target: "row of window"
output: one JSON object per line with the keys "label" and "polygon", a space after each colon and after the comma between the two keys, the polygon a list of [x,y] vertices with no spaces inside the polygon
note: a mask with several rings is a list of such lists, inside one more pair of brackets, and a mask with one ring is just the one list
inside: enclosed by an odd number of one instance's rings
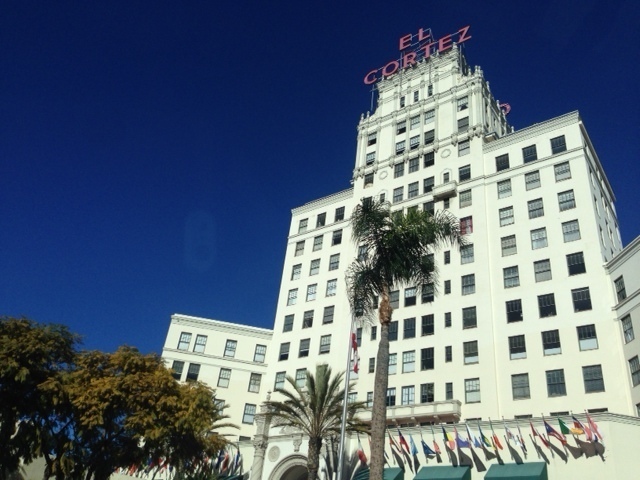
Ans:
{"label": "row of window", "polygon": [[[332,232],[331,246],[338,245],[342,243],[342,229]],[[312,250],[315,251],[322,249],[324,235],[321,235],[314,237]],[[295,246],[294,255],[299,256],[304,254],[305,244],[305,239],[300,241],[296,242]]]}
{"label": "row of window", "polygon": [[[323,315],[322,320],[322,324],[329,324],[333,323],[334,318],[335,306],[332,305],[324,307]],[[313,327],[314,315],[314,310],[310,310],[303,313],[302,329],[309,328]],[[288,332],[293,330],[294,324],[294,314],[289,314],[285,316],[283,326],[283,332]]]}
{"label": "row of window", "polygon": [[[340,254],[334,254],[330,256],[328,270],[331,271],[339,269]],[[317,275],[320,271],[320,265],[321,259],[315,259],[310,262],[309,272],[309,276]],[[296,280],[301,278],[302,272],[302,264],[297,264],[292,266],[291,280]]]}
{"label": "row of window", "polygon": [[[345,212],[345,207],[338,207],[335,211],[334,218],[334,222],[336,222],[344,220]],[[316,220],[316,228],[319,228],[325,226],[326,220],[326,211],[317,215]],[[299,219],[298,233],[302,233],[307,231],[309,218]]]}
{"label": "row of window", "polygon": [[[188,332],[181,332],[177,348],[178,350],[189,351],[192,337],[192,333]],[[204,353],[208,336],[197,334],[194,344],[193,352],[198,353]],[[223,355],[225,357],[234,358],[237,348],[237,341],[228,339],[225,344]],[[253,361],[259,363],[264,363],[266,355],[266,345],[257,344],[255,348]]]}
{"label": "row of window", "polygon": [[[337,279],[327,280],[326,291],[326,296],[328,297],[336,295],[337,289]],[[317,296],[317,284],[312,284],[307,286],[306,295],[306,300],[307,302],[315,300]],[[298,293],[298,289],[296,288],[294,289],[290,289],[288,293],[287,302],[288,307],[297,303]]]}
{"label": "row of window", "polygon": [[[319,349],[318,354],[326,354],[330,353],[331,343],[331,334],[327,335],[322,335],[320,338]],[[280,344],[278,361],[284,361],[289,359],[291,342],[285,342]],[[299,353],[298,357],[306,357],[309,355],[311,340],[312,339],[308,338],[300,341]]]}
{"label": "row of window", "polygon": [[[553,155],[566,151],[566,141],[564,135],[555,137],[550,140],[551,147],[551,151]],[[536,144],[528,146],[522,148],[522,155],[523,163],[528,163],[538,159]],[[499,172],[510,168],[510,158],[508,153],[495,157],[496,171]],[[570,172],[569,177],[570,179]]]}

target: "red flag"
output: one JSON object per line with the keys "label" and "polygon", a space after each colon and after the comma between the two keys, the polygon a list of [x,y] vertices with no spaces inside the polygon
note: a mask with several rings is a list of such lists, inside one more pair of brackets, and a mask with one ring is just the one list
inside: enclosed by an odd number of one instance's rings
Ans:
{"label": "red flag", "polygon": [[558,432],[550,425],[545,421],[547,420],[543,420],[544,425],[547,433],[550,436],[552,436],[560,441],[563,445],[567,443],[566,437],[562,434]]}
{"label": "red flag", "polygon": [[368,461],[367,457],[362,447],[359,437],[358,438],[358,446],[357,455],[359,459],[363,465],[366,465]]}
{"label": "red flag", "polygon": [[549,448],[550,446],[546,439],[541,435],[538,432],[533,426],[531,422],[530,423],[534,438],[536,437],[540,438],[542,442],[545,447]]}
{"label": "red flag", "polygon": [[353,364],[352,368],[354,373],[358,374],[359,370],[359,362],[358,345],[357,336],[356,332],[352,330],[351,335],[351,356]]}
{"label": "red flag", "polygon": [[591,428],[591,432],[596,436],[598,440],[602,441],[603,437],[597,425],[593,420],[588,413],[587,411],[586,413],[587,419],[589,424]]}
{"label": "red flag", "polygon": [[407,453],[410,453],[410,449],[408,444],[406,440],[403,436],[399,428],[398,427],[399,442],[401,446],[405,449]]}

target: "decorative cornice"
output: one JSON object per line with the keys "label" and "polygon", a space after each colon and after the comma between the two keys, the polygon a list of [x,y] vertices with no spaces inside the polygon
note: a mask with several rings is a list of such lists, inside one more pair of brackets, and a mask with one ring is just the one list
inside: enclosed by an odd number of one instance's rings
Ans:
{"label": "decorative cornice", "polygon": [[191,316],[180,314],[173,314],[171,318],[171,324],[187,325],[209,329],[213,329],[224,332],[241,335],[246,335],[270,340],[273,335],[273,330],[242,324]]}
{"label": "decorative cornice", "polygon": [[303,205],[295,208],[291,211],[294,216],[299,214],[308,212],[317,209],[317,208],[331,204],[339,200],[347,200],[353,198],[353,187],[349,188],[341,191],[316,200],[314,200]]}

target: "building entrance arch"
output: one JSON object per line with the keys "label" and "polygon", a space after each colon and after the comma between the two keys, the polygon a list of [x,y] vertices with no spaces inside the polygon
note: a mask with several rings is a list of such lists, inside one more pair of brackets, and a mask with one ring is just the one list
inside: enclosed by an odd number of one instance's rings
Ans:
{"label": "building entrance arch", "polygon": [[292,455],[282,460],[275,468],[269,477],[269,480],[305,480],[308,478],[307,461],[307,457],[300,455]]}

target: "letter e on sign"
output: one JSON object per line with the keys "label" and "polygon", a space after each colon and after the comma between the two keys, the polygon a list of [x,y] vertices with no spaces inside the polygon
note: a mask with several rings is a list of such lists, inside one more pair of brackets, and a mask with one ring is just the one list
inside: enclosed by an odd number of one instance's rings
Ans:
{"label": "letter e on sign", "polygon": [[412,34],[408,34],[400,38],[399,43],[399,50],[403,50],[411,46]]}

